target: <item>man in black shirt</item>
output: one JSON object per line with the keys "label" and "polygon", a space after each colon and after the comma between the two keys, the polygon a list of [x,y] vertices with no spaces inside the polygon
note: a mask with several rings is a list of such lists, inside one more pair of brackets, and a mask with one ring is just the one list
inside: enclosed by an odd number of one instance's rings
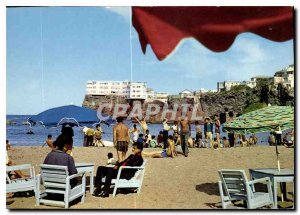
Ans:
{"label": "man in black shirt", "polygon": [[[98,167],[96,176],[95,180],[95,184],[96,188],[93,194],[93,196],[99,196],[104,198],[109,196],[109,191],[111,183],[111,180],[117,177],[118,170],[120,166],[141,166],[143,163],[143,159],[141,155],[141,151],[143,150],[143,145],[139,143],[133,143],[132,153],[128,158],[121,162],[116,164],[113,168],[104,166],[100,166]],[[135,169],[123,169],[120,178],[127,179],[128,179],[132,178],[137,170]],[[105,177],[105,181],[104,184],[102,183],[102,178]],[[103,186],[104,185],[102,191],[101,188],[102,184]]]}

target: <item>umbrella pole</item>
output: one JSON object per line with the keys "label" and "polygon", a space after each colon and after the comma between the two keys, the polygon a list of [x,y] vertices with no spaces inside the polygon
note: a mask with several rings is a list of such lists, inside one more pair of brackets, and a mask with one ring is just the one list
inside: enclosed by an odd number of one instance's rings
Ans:
{"label": "umbrella pole", "polygon": [[280,171],[280,167],[279,154],[277,146],[277,142],[276,145],[276,151],[277,161],[278,171]]}

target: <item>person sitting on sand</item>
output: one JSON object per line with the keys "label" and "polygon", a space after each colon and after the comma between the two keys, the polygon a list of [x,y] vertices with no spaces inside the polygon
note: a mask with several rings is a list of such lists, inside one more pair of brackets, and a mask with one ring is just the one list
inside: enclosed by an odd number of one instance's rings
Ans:
{"label": "person sitting on sand", "polygon": [[248,141],[245,135],[244,134],[240,136],[240,146],[243,147],[248,147],[249,145]]}
{"label": "person sitting on sand", "polygon": [[155,135],[153,135],[152,134],[151,139],[149,143],[149,147],[152,148],[156,148],[157,144],[157,141],[155,139]]}
{"label": "person sitting on sand", "polygon": [[273,132],[270,132],[270,134],[268,138],[268,142],[270,146],[274,146],[275,144],[275,136]]}
{"label": "person sitting on sand", "polygon": [[[292,147],[293,146],[292,135],[291,137],[292,132],[287,132],[283,137],[283,138],[282,142],[285,147]],[[287,137],[290,136],[290,138]]]}
{"label": "person sitting on sand", "polygon": [[201,142],[200,144],[200,142],[202,138],[202,129],[200,123],[199,125],[199,121],[197,121],[195,122],[196,136],[195,145],[196,147],[200,147]]}
{"label": "person sitting on sand", "polygon": [[188,147],[193,148],[194,148],[195,144],[195,139],[191,137],[189,137],[188,140]]}
{"label": "person sitting on sand", "polygon": [[[139,143],[135,142],[137,143],[133,143],[132,150],[132,154],[122,162],[116,164],[113,168],[104,166],[100,166],[98,167],[95,179],[95,186],[96,188],[93,193],[93,196],[105,198],[105,197],[109,197],[109,191],[112,179],[116,178],[118,173],[118,169],[122,166],[140,166],[142,165],[144,161],[141,155],[142,149],[143,151],[143,146]],[[135,173],[138,170],[134,169],[123,169],[120,177],[123,179],[127,179],[128,180],[133,177]],[[105,177],[105,182],[103,183],[101,179]],[[102,187],[103,184],[103,188]]]}
{"label": "person sitting on sand", "polygon": [[[77,169],[76,169],[74,160],[72,156],[66,153],[73,144],[73,139],[71,135],[68,135],[64,133],[61,133],[53,143],[55,147],[55,149],[50,152],[46,157],[43,163],[45,164],[67,166],[68,168],[69,175],[77,174]],[[77,178],[73,178],[75,179],[71,179],[71,186],[74,187],[77,183]]]}
{"label": "person sitting on sand", "polygon": [[160,131],[157,138],[157,147],[162,148],[163,148],[163,131]]}
{"label": "person sitting on sand", "polygon": [[145,143],[145,139],[142,137],[144,136],[143,133],[140,133],[138,138],[136,142],[142,144],[144,147]]}
{"label": "person sitting on sand", "polygon": [[152,136],[149,132],[149,130],[146,130],[145,141],[146,144],[149,148],[149,142],[151,141],[152,137]]}
{"label": "person sitting on sand", "polygon": [[175,158],[173,157],[178,155],[177,154],[175,148],[175,144],[173,138],[173,136],[169,135],[168,137],[167,148],[162,150],[163,151],[146,152],[142,152],[142,156],[156,158],[169,158],[167,157]]}
{"label": "person sitting on sand", "polygon": [[215,149],[219,148],[219,143],[216,137],[215,137],[211,143],[212,144],[212,148]]}
{"label": "person sitting on sand", "polygon": [[226,136],[223,136],[223,147],[226,148],[230,148],[230,144],[229,140],[227,140]]}
{"label": "person sitting on sand", "polygon": [[52,135],[49,134],[47,137],[46,141],[45,142],[42,147],[44,147],[45,144],[47,144],[52,150],[56,147],[53,146]]}
{"label": "person sitting on sand", "polygon": [[174,132],[174,138],[175,146],[176,146],[180,145],[181,147],[181,139],[179,134],[177,133],[179,132]]}
{"label": "person sitting on sand", "polygon": [[116,163],[116,159],[113,158],[113,155],[110,151],[107,155],[108,158],[107,165],[115,165]]}
{"label": "person sitting on sand", "polygon": [[[9,150],[11,150],[11,146],[8,139],[7,141],[6,139],[6,165],[8,166],[12,166],[16,165],[12,160],[9,155]],[[9,177],[12,179],[19,178],[25,178],[29,176],[25,174],[22,171],[18,170],[14,170],[14,171],[9,173]]]}

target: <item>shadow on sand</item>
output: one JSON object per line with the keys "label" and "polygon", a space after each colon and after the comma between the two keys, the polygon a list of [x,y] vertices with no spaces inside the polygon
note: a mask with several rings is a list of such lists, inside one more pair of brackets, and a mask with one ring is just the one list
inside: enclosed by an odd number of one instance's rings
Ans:
{"label": "shadow on sand", "polygon": [[218,183],[205,183],[197,185],[196,186],[196,190],[200,192],[203,192],[209,195],[214,195],[219,196],[219,194]]}

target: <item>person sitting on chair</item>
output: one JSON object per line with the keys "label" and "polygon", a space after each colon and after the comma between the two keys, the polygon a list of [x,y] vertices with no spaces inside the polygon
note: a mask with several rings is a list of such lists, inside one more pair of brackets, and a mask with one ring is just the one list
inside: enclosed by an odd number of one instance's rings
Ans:
{"label": "person sitting on chair", "polygon": [[[99,196],[103,198],[108,197],[109,197],[109,191],[111,183],[111,180],[117,177],[118,171],[121,166],[140,166],[142,165],[144,161],[141,155],[141,153],[143,149],[143,145],[139,143],[134,143],[132,147],[132,154],[122,162],[116,164],[113,168],[104,166],[99,166],[97,170],[95,181],[95,184],[96,188],[93,193],[93,196]],[[132,178],[137,170],[138,169],[123,169],[120,178],[129,180],[128,179]],[[103,184],[102,180],[105,176],[105,181]],[[104,184],[103,188],[100,187]]]}
{"label": "person sitting on chair", "polygon": [[[62,135],[61,133],[53,143],[55,149],[50,152],[46,157],[44,161],[44,164],[55,165],[67,166],[68,168],[69,175],[77,174],[77,171],[73,157],[66,152],[70,149],[69,148],[73,145],[73,139],[71,135],[68,135],[64,133]],[[75,179],[71,179],[71,187],[75,187],[77,183],[77,178],[73,178]]]}

